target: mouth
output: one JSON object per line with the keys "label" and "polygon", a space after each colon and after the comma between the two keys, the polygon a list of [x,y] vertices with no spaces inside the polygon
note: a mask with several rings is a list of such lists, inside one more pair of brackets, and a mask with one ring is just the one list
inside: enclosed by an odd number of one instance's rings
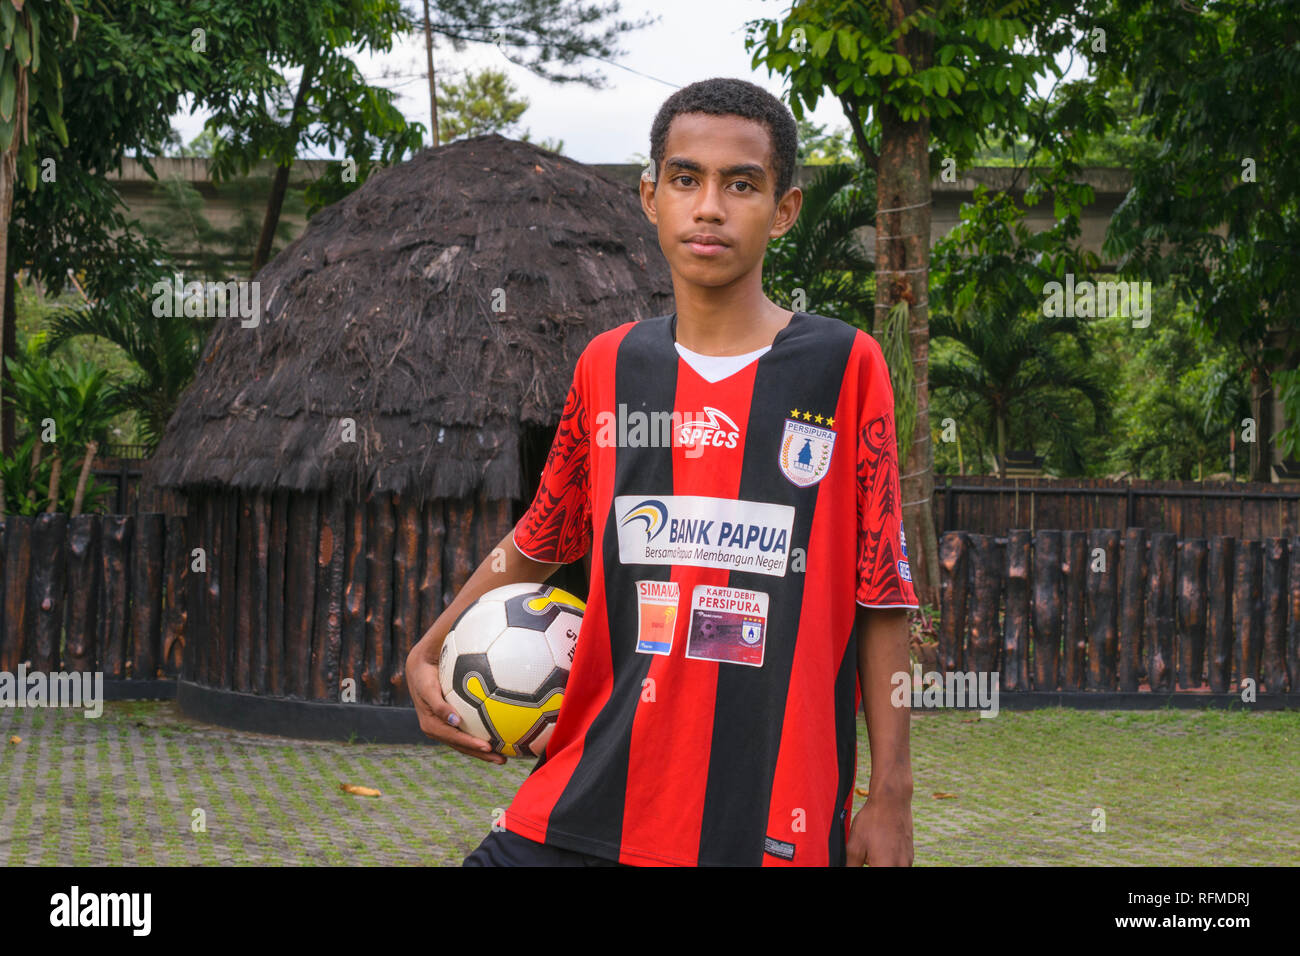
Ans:
{"label": "mouth", "polygon": [[709,235],[694,235],[683,241],[695,255],[708,256],[713,256],[721,254],[730,247],[719,237]]}

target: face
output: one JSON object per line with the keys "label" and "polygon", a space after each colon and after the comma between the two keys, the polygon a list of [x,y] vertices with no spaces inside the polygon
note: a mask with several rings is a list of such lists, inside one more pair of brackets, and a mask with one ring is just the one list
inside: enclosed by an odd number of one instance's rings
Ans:
{"label": "face", "polygon": [[770,135],[763,124],[736,116],[687,113],[676,115],[669,126],[657,184],[643,179],[640,188],[643,208],[651,222],[656,223],[661,247],[675,275],[692,284],[713,287],[730,285],[760,269],[768,240],[786,233],[796,220],[802,199],[800,189],[790,188],[783,197],[775,197],[776,182]]}

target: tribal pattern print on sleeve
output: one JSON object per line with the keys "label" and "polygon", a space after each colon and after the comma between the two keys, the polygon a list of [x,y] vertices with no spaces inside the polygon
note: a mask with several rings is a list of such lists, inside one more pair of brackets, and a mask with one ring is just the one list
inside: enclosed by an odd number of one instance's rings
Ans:
{"label": "tribal pattern print on sleeve", "polygon": [[897,461],[897,443],[892,414],[884,414],[863,423],[858,443],[857,480],[858,484],[859,572],[857,602],[867,605],[915,605],[916,601],[903,542],[899,473]]}
{"label": "tribal pattern print on sleeve", "polygon": [[516,542],[523,552],[538,561],[566,563],[576,560],[587,552],[591,541],[590,460],[590,438],[587,413],[576,382],[570,389],[538,490],[530,508],[518,525]]}

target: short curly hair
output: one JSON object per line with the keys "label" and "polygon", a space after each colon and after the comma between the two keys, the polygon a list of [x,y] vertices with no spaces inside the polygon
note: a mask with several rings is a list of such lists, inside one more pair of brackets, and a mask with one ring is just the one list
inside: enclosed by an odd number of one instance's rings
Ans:
{"label": "short curly hair", "polygon": [[656,174],[662,165],[667,135],[672,119],[682,113],[702,113],[714,115],[733,115],[758,122],[767,128],[772,143],[771,158],[776,177],[776,199],[780,199],[792,185],[797,154],[797,127],[791,112],[779,99],[755,84],[734,78],[713,78],[690,84],[670,96],[661,106],[652,124],[650,136],[651,156]]}

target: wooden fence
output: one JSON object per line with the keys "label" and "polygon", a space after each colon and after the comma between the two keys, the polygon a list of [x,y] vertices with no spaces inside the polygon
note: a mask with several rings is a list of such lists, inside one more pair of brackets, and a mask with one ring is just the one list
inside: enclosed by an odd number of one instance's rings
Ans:
{"label": "wooden fence", "polygon": [[[360,702],[405,703],[404,657],[514,521],[505,503],[468,499],[415,505],[384,497],[358,504],[334,495],[213,493],[192,499],[188,517],[157,514],[7,517],[0,526],[0,671],[12,672],[25,660],[33,670],[102,671],[110,681],[182,677],[208,687],[308,700],[338,700],[341,680],[353,678]],[[999,672],[1002,691],[1229,691],[1247,676],[1264,692],[1300,692],[1300,537],[1239,540],[1224,536],[1178,540],[1172,533],[1130,529],[1012,531],[1002,538],[965,532],[945,532],[940,541],[941,614],[937,669]],[[575,580],[554,581],[581,592]]]}
{"label": "wooden fence", "polygon": [[341,680],[354,678],[357,701],[388,704],[409,700],[404,681],[405,656],[513,523],[511,504],[472,498],[415,505],[384,496],[357,504],[338,495],[209,493],[190,497],[188,516],[155,514],[6,516],[0,527],[0,671],[12,672],[25,660],[31,670],[101,670],[108,681],[182,677],[209,687],[304,699],[339,701]]}
{"label": "wooden fence", "polygon": [[1300,533],[1300,483],[1261,483],[1032,478],[939,475],[935,477],[934,514],[939,533],[950,530],[1004,534],[1007,528],[1078,530],[1142,527],[1151,533],[1170,532],[1182,539],[1221,536],[1261,540],[1277,536],[1289,538]]}
{"label": "wooden fence", "polygon": [[22,660],[38,671],[102,671],[108,680],[173,678],[180,671],[185,625],[185,602],[179,598],[187,564],[183,518],[158,514],[120,515],[85,514],[71,518],[63,513],[6,517],[0,524],[0,616],[0,671],[13,672]]}
{"label": "wooden fence", "polygon": [[1140,691],[1206,690],[1223,694],[1251,677],[1261,692],[1300,691],[1300,537],[1241,541],[1225,536],[1179,540],[1174,534],[1132,528],[1083,531],[1013,530],[1003,538],[964,532],[945,532],[939,548],[941,604],[938,662],[939,671],[999,671],[1002,691]]}

